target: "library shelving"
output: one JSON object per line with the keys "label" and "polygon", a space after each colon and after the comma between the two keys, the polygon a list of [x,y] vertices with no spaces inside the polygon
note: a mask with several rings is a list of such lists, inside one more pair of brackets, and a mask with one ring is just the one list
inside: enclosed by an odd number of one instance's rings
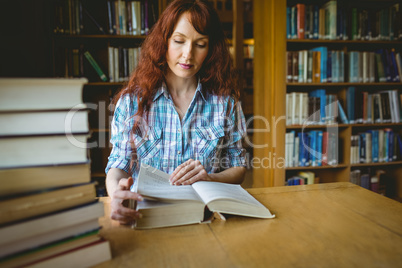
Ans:
{"label": "library shelving", "polygon": [[[401,30],[395,26],[393,38],[383,34],[381,38],[377,38],[373,35],[369,38],[356,38],[368,40],[353,40],[355,36],[343,41],[344,37],[335,36],[336,41],[324,36],[319,39],[311,39],[298,37],[294,38],[288,36],[289,32],[287,17],[292,7],[297,19],[297,4],[302,4],[301,10],[307,7],[316,5],[319,9],[327,5],[335,5],[335,11],[342,7],[336,18],[342,21],[342,14],[346,22],[345,33],[351,37],[353,30],[351,21],[353,17],[351,12],[371,13],[372,21],[376,21],[380,17],[390,13],[392,17],[386,17],[388,22],[395,18],[400,21],[400,13],[401,1],[306,1],[278,1],[254,2],[254,19],[255,57],[254,114],[262,115],[269,120],[269,131],[264,133],[256,132],[253,139],[259,144],[267,144],[265,148],[254,150],[254,156],[261,158],[275,154],[276,158],[286,159],[286,134],[292,132],[330,132],[336,129],[338,154],[337,164],[320,166],[291,166],[279,165],[266,169],[255,169],[253,181],[254,186],[279,186],[287,184],[287,179],[303,171],[311,171],[323,182],[351,181],[351,174],[358,172],[375,176],[380,173],[387,173],[387,195],[400,200],[402,196],[402,165],[399,144],[392,143],[398,151],[397,159],[387,159],[390,161],[365,162],[353,163],[351,157],[352,137],[367,132],[384,130],[401,137],[402,129],[402,121],[370,122],[372,121],[346,123],[342,122],[339,117],[334,124],[325,124],[325,122],[292,125],[286,122],[286,95],[293,92],[310,94],[316,90],[325,89],[326,94],[334,95],[348,115],[348,110],[363,106],[363,103],[357,101],[347,106],[349,98],[349,88],[353,88],[358,92],[365,92],[369,95],[374,95],[386,91],[396,91],[398,104],[402,91],[401,79],[384,81],[380,80],[378,66],[374,66],[373,72],[375,76],[372,81],[352,80],[348,73],[353,69],[349,64],[349,52],[363,52],[367,51],[376,52],[380,49],[401,53]],[[338,82],[310,81],[297,82],[293,81],[287,81],[289,70],[287,52],[292,51],[311,50],[318,47],[326,47],[328,51],[333,50],[342,51],[344,60],[343,71],[343,79]],[[263,122],[255,122],[256,128],[264,128]],[[270,25],[270,31],[264,30],[263,25]],[[339,24],[335,24],[335,29],[340,28]],[[296,18],[296,35],[298,22]],[[387,31],[386,27],[381,29]]]}
{"label": "library shelving", "polygon": [[[115,94],[125,85],[138,57],[139,49],[146,36],[146,30],[152,27],[159,15],[171,1],[165,0],[129,1],[105,0],[97,1],[67,0],[53,1],[50,9],[54,11],[52,33],[51,37],[52,47],[53,77],[87,77],[89,81],[84,87],[83,97],[90,111],[89,120],[91,131],[91,137],[88,141],[90,145],[91,169],[91,175],[93,180],[98,182],[100,186],[104,185],[105,176],[104,171],[111,148],[109,143],[110,135],[110,124],[114,108],[110,104]],[[218,12],[230,44],[233,48],[233,58],[236,70],[241,74],[242,81],[247,76],[252,85],[252,70],[246,73],[244,72],[245,62],[252,62],[252,57],[243,55],[245,46],[252,45],[252,37],[245,34],[244,27],[253,27],[248,25],[252,25],[252,0],[210,0]],[[252,112],[250,100],[252,93],[252,88],[248,87],[248,99],[249,117]],[[99,67],[94,67],[85,54],[87,50]],[[124,26],[115,23],[126,20]],[[142,19],[135,21],[135,17],[139,14]],[[144,20],[146,12],[149,21]],[[245,94],[241,93],[243,104]]]}

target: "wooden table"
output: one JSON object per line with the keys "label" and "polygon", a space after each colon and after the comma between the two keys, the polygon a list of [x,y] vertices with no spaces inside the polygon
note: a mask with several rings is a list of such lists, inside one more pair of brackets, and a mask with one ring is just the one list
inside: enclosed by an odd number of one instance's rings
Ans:
{"label": "wooden table", "polygon": [[[210,224],[202,224],[147,230],[135,230],[122,226],[106,217],[101,219],[101,235],[111,242],[113,259],[95,267],[402,267],[402,204],[350,183],[331,183],[327,184],[248,189],[250,193],[258,200],[265,205],[276,215],[276,219],[258,219],[242,217],[231,217],[224,221],[216,220]],[[109,213],[108,199],[104,198],[106,215]]]}

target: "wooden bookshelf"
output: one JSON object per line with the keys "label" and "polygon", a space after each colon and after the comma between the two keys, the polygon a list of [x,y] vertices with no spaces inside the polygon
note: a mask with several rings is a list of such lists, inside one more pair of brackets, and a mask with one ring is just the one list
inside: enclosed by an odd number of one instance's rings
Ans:
{"label": "wooden bookshelf", "polygon": [[[88,11],[98,22],[102,27],[106,34],[100,34],[100,32],[90,20],[86,17],[84,28],[88,27],[91,31],[86,31],[81,34],[67,34],[58,32],[51,34],[53,70],[53,76],[71,76],[71,74],[64,74],[71,69],[63,70],[72,62],[67,62],[63,57],[67,57],[63,49],[66,50],[76,49],[82,46],[90,52],[101,68],[104,73],[109,77],[108,70],[109,65],[108,52],[108,47],[121,47],[125,48],[136,47],[140,47],[146,36],[145,35],[111,34],[108,31],[107,0],[102,0],[96,3],[89,1],[82,1]],[[110,135],[109,127],[113,112],[109,108],[113,97],[128,81],[102,81],[86,60],[84,57],[84,76],[88,78],[89,82],[85,85],[83,97],[85,102],[91,104],[89,119],[92,136],[89,142],[96,142],[100,145],[90,150],[92,177],[98,180],[105,177],[104,171],[111,148],[109,143]],[[243,45],[253,45],[253,38],[245,39],[244,30],[244,23],[248,24],[252,23],[252,11],[245,11],[244,8],[249,8],[252,4],[252,0],[210,0],[218,13],[223,24],[229,27],[229,45],[234,47],[234,53],[233,58],[236,69],[241,76],[248,75],[248,79],[252,81],[252,73],[245,74],[243,70],[244,65],[243,61],[253,59],[244,59],[243,54]],[[158,16],[172,0],[150,0],[158,5]],[[252,86],[245,90],[252,93]],[[53,20],[58,21],[56,16]],[[61,67],[63,71],[58,71]]]}
{"label": "wooden bookshelf", "polygon": [[[254,149],[254,157],[262,158],[274,154],[277,159],[285,158],[285,133],[292,130],[297,131],[304,129],[313,130],[326,129],[337,126],[339,135],[339,164],[335,166],[305,167],[287,167],[279,166],[254,170],[253,185],[257,187],[266,186],[280,186],[285,184],[285,179],[301,170],[313,171],[320,178],[320,182],[326,182],[349,181],[349,175],[352,170],[360,169],[365,170],[369,169],[373,170],[382,169],[393,178],[393,185],[396,195],[392,197],[399,200],[402,195],[402,161],[351,164],[350,160],[351,136],[362,131],[373,129],[392,128],[397,134],[402,132],[402,123],[339,124],[331,125],[292,125],[286,126],[286,120],[281,119],[286,113],[285,95],[289,92],[309,92],[315,89],[322,88],[339,96],[341,102],[345,103],[345,90],[349,87],[361,88],[369,92],[376,92],[383,90],[397,89],[401,93],[402,83],[398,82],[352,83],[346,81],[339,83],[310,83],[286,82],[286,49],[299,50],[322,46],[343,51],[382,48],[397,48],[401,46],[402,40],[387,41],[383,40],[330,40],[286,39],[286,7],[295,5],[299,3],[323,5],[323,1],[282,1],[268,0],[254,2],[255,71],[254,88],[254,96],[255,106],[253,112],[268,119],[270,131],[266,132],[256,132],[253,137],[257,144],[268,144],[265,148]],[[402,4],[398,1],[370,1],[369,6],[381,8],[397,3]],[[362,7],[367,1],[356,0],[340,2],[349,6],[355,5]],[[255,128],[266,128],[262,122],[253,124]]]}

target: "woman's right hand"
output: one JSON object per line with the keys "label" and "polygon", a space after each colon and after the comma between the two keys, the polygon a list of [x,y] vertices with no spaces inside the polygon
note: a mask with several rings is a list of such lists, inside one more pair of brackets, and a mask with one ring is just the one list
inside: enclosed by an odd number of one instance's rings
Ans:
{"label": "woman's right hand", "polygon": [[126,200],[132,200],[141,201],[144,199],[139,194],[129,191],[133,183],[133,178],[129,177],[128,179],[124,178],[120,179],[118,185],[117,189],[116,189],[111,197],[111,216],[110,214],[111,219],[119,221],[120,224],[133,224],[137,218],[141,218],[142,215],[137,211],[133,209],[125,207],[122,203]]}

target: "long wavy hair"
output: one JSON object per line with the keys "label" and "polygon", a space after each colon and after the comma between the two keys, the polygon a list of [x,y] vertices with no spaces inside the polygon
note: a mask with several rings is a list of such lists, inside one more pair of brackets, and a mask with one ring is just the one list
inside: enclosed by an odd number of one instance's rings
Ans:
{"label": "long wavy hair", "polygon": [[209,36],[209,52],[200,70],[197,74],[203,87],[206,92],[220,96],[233,97],[236,102],[238,101],[240,94],[237,84],[236,76],[220,20],[216,12],[210,4],[203,0],[175,0],[165,9],[156,23],[151,30],[141,46],[141,51],[138,65],[132,74],[127,85],[115,96],[115,103],[123,94],[130,94],[130,96],[135,97],[138,104],[137,116],[147,116],[152,104],[153,98],[164,80],[168,66],[166,58],[168,47],[168,40],[172,34],[179,18],[183,13],[188,12],[192,24],[196,31],[201,34]]}

